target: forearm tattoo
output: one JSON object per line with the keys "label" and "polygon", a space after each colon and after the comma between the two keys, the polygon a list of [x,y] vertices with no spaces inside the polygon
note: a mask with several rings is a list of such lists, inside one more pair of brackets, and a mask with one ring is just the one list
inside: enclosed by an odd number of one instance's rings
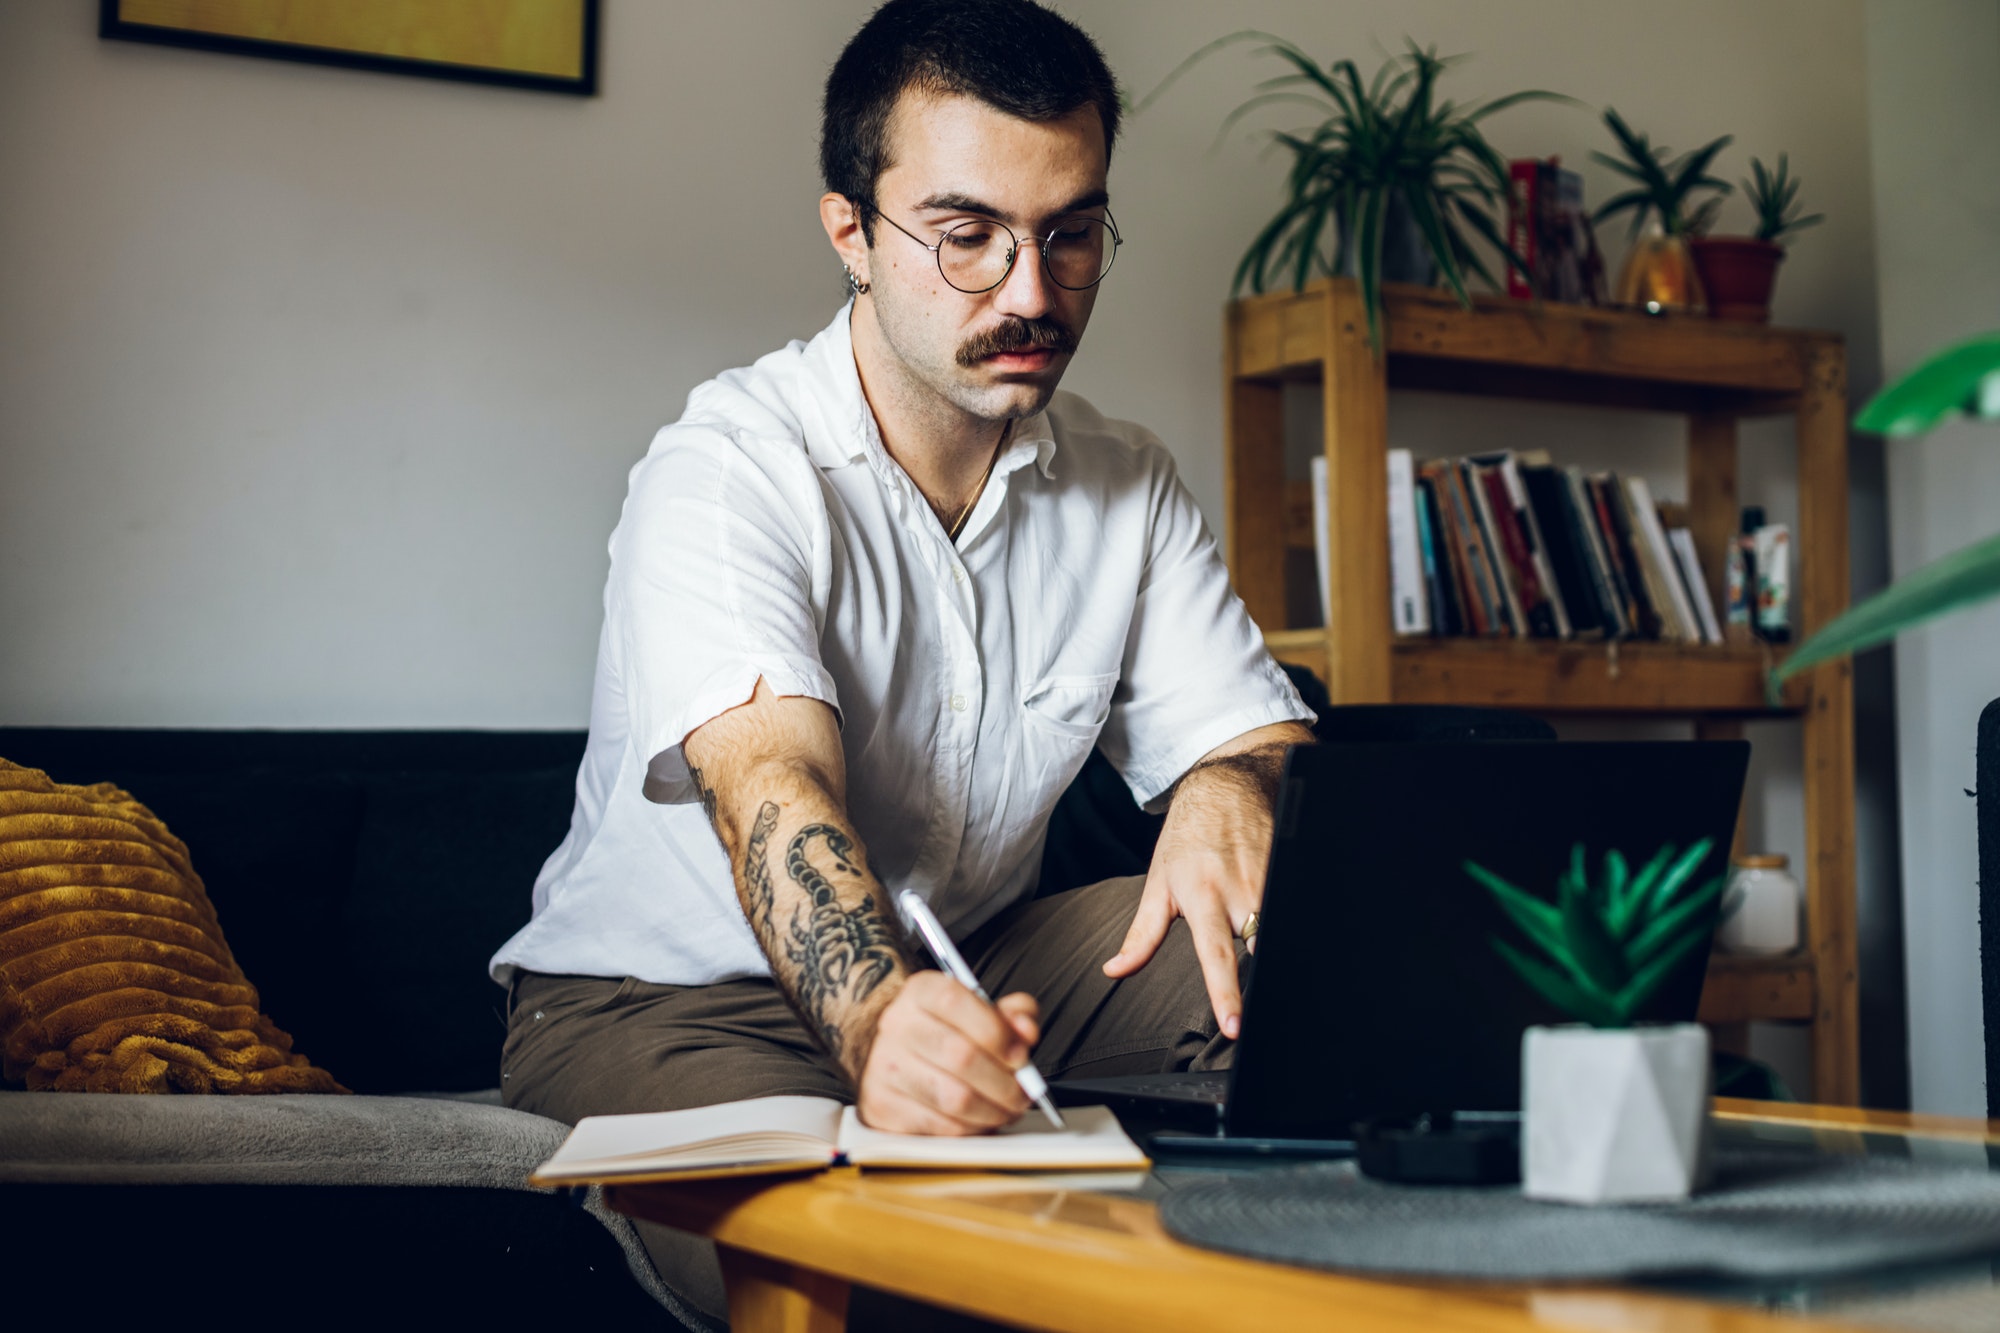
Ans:
{"label": "forearm tattoo", "polygon": [[835,826],[817,822],[801,830],[789,843],[785,867],[792,881],[807,893],[810,901],[797,905],[789,925],[786,955],[797,968],[793,978],[800,1001],[836,1057],[841,1055],[845,1038],[837,1018],[837,1009],[863,1000],[895,972],[899,959],[892,926],[877,907],[874,893],[864,891],[858,903],[849,908],[839,900],[836,884],[809,861],[806,853],[815,839],[823,839],[837,873],[854,879],[866,876],[847,834]]}
{"label": "forearm tattoo", "polygon": [[[786,894],[790,917],[780,931],[777,887],[772,874],[770,841],[779,820],[780,806],[768,801],[761,806],[746,846],[744,873],[746,915],[774,965],[781,990],[837,1060],[848,1053],[849,1037],[842,1023],[847,1010],[863,1001],[896,972],[903,957],[896,927],[877,902],[863,859],[848,832],[835,825],[817,821],[796,832],[785,849],[784,877],[802,896]],[[824,870],[811,859],[817,843],[831,860]],[[841,889],[861,894],[851,905],[841,900]]]}
{"label": "forearm tattoo", "polygon": [[773,931],[771,925],[774,895],[767,850],[769,839],[776,827],[780,809],[776,803],[765,802],[760,808],[747,844],[745,864],[745,876],[749,890],[746,911],[755,930],[769,944]]}

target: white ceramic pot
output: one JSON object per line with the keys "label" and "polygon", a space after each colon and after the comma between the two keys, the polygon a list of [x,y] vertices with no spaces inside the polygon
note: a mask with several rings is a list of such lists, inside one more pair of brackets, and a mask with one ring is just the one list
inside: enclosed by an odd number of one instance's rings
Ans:
{"label": "white ceramic pot", "polygon": [[1705,1153],[1710,1070],[1708,1033],[1701,1025],[1692,1023],[1607,1031],[1576,1025],[1528,1028],[1523,1040],[1523,1191],[1530,1198],[1575,1203],[1663,1201],[1686,1198],[1700,1182]]}

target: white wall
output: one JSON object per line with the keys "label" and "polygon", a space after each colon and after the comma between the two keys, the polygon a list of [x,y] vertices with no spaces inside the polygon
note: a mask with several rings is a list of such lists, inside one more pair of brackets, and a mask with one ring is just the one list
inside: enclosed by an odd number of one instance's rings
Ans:
{"label": "white wall", "polygon": [[[602,96],[586,100],[99,41],[90,0],[0,6],[0,723],[573,726],[585,719],[607,536],[632,462],[700,379],[820,327],[838,305],[837,273],[814,221],[816,108],[824,72],[868,0],[605,0]],[[1592,108],[1523,107],[1489,123],[1503,153],[1560,153],[1603,199],[1612,179],[1586,155],[1607,143],[1594,109],[1608,103],[1677,148],[1733,131],[1726,176],[1786,149],[1827,224],[1800,240],[1780,279],[1777,318],[1846,333],[1858,389],[1878,374],[1861,0],[1686,0],[1671,7],[1575,0],[1238,0],[1061,0],[1096,35],[1135,96],[1211,37],[1255,25],[1371,68],[1406,35],[1476,57],[1448,77],[1455,97],[1548,86]],[[1130,125],[1113,164],[1114,207],[1129,238],[1069,385],[1162,433],[1211,516],[1221,499],[1219,311],[1237,255],[1277,199],[1279,167],[1241,134],[1213,148],[1218,123],[1271,67],[1231,53],[1198,70]],[[1396,438],[1435,453],[1538,443],[1573,461],[1645,472],[1662,495],[1680,495],[1681,428],[1670,419],[1397,396]],[[1791,728],[1760,730],[1753,840],[1798,854],[1798,762]],[[1783,423],[1746,432],[1744,498],[1791,516],[1790,435]],[[1893,848],[1880,802],[1863,802],[1863,893],[1893,901]],[[1872,532],[1865,484],[1855,526],[1864,585]],[[1741,229],[1748,209],[1732,201],[1723,228]]]}
{"label": "white wall", "polygon": [[[816,102],[824,70],[867,4],[608,0],[602,97],[587,100],[99,41],[89,0],[0,6],[0,458],[0,718],[15,723],[576,725],[585,715],[604,554],[627,468],[695,382],[823,324],[839,291],[813,215]],[[1460,0],[1077,3],[1067,8],[1098,35],[1129,86],[1142,92],[1198,44],[1237,25],[1262,25],[1367,64],[1406,33],[1478,56],[1452,79],[1467,96],[1539,84],[1620,108],[1676,145],[1729,130],[1765,156],[1786,147],[1831,223],[1799,246],[1780,287],[1779,318],[1844,329],[1872,365],[1871,241],[1861,115],[1859,2],[1685,3],[1663,24],[1656,8],[1545,0],[1500,7]],[[1211,514],[1220,498],[1219,311],[1235,256],[1276,195],[1276,166],[1240,139],[1210,153],[1215,128],[1260,68],[1226,56],[1132,121],[1113,170],[1118,212],[1131,238],[1070,382],[1110,411],[1147,420],[1169,440]],[[1577,164],[1602,138],[1588,111],[1530,107],[1493,124],[1504,151],[1558,151]],[[1664,422],[1627,444],[1624,421],[1581,426],[1669,473],[1679,458]]]}
{"label": "white wall", "polygon": [[[1989,0],[1868,0],[1870,130],[1875,172],[1883,358],[1889,375],[1899,375],[1948,342],[2000,327],[2000,148],[1991,131],[2000,121],[2000,6]],[[1989,606],[1905,635],[1896,649],[1913,1105],[1925,1111],[1985,1115],[1977,902],[1974,737],[1978,713],[2000,694],[2000,608]],[[1889,442],[1892,555],[1897,577],[2000,529],[2000,432],[1990,425],[1956,422],[1924,437]]]}

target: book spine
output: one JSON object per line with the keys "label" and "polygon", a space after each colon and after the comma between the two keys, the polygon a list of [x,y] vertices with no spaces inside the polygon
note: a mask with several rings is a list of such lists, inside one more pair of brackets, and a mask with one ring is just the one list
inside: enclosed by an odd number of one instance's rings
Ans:
{"label": "book spine", "polygon": [[1600,607],[1605,616],[1605,633],[1608,638],[1627,638],[1635,631],[1626,601],[1621,594],[1597,519],[1595,507],[1580,468],[1572,466],[1563,470],[1562,478],[1585,560],[1586,570],[1596,591]]}
{"label": "book spine", "polygon": [[1443,545],[1434,485],[1429,477],[1419,476],[1414,484],[1420,548],[1425,583],[1432,610],[1432,634],[1442,636],[1456,635],[1463,632],[1452,585],[1450,568]]}
{"label": "book spine", "polygon": [[1649,580],[1657,585],[1655,602],[1664,602],[1663,615],[1673,638],[1685,643],[1700,643],[1702,636],[1675,569],[1675,561],[1668,547],[1648,485],[1642,477],[1630,477],[1625,480],[1636,531],[1640,538],[1641,561]]}
{"label": "book spine", "polygon": [[1392,590],[1392,626],[1398,635],[1418,635],[1430,632],[1430,613],[1423,579],[1415,503],[1413,459],[1408,449],[1387,450],[1390,558]]}
{"label": "book spine", "polygon": [[1538,462],[1532,465],[1523,460],[1519,470],[1544,547],[1574,638],[1591,640],[1606,637],[1609,622],[1588,567],[1588,555],[1570,498],[1567,481],[1552,465]]}
{"label": "book spine", "polygon": [[1497,537],[1496,548],[1503,564],[1518,630],[1523,636],[1556,638],[1556,624],[1538,576],[1501,467],[1496,464],[1475,464],[1490,524]]}
{"label": "book spine", "polygon": [[1330,501],[1328,493],[1328,465],[1324,454],[1315,454],[1309,464],[1309,483],[1312,493],[1316,583],[1322,612],[1322,625],[1331,627],[1332,622],[1332,599],[1329,579],[1331,534],[1330,529]]}
{"label": "book spine", "polygon": [[1458,460],[1456,465],[1472,522],[1469,550],[1475,552],[1491,588],[1495,623],[1503,635],[1524,636],[1525,629],[1516,593],[1507,575],[1506,562],[1500,550],[1486,496],[1477,469],[1466,460]]}
{"label": "book spine", "polygon": [[1666,534],[1676,557],[1679,570],[1688,593],[1704,641],[1719,646],[1723,641],[1723,635],[1703,573],[1691,531],[1684,527],[1676,527]]}
{"label": "book spine", "polygon": [[1639,637],[1655,641],[1663,636],[1663,620],[1644,578],[1630,524],[1624,489],[1615,473],[1608,473],[1592,478],[1591,482],[1601,522],[1608,536],[1627,596],[1631,599]]}
{"label": "book spine", "polygon": [[1435,463],[1441,499],[1444,503],[1448,544],[1461,581],[1471,632],[1483,637],[1499,632],[1493,605],[1479,554],[1474,544],[1475,526],[1456,466],[1448,462]]}
{"label": "book spine", "polygon": [[1553,617],[1555,637],[1566,641],[1574,637],[1574,628],[1557,581],[1546,540],[1533,508],[1522,476],[1518,456],[1508,453],[1499,465],[1527,550],[1527,556],[1535,579]]}
{"label": "book spine", "polygon": [[[1540,161],[1536,159],[1516,159],[1509,162],[1508,243],[1530,274],[1537,270],[1540,203]],[[1534,289],[1520,271],[1508,264],[1507,269],[1507,295],[1519,299],[1531,299],[1535,294]]]}

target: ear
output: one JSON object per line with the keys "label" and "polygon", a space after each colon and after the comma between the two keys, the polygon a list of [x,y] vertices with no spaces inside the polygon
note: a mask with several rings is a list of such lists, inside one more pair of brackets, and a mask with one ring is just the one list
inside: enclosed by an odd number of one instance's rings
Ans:
{"label": "ear", "polygon": [[861,226],[859,212],[852,201],[842,194],[830,192],[821,197],[819,204],[820,217],[830,242],[841,262],[851,271],[858,282],[865,285],[872,281],[869,268],[870,251]]}

